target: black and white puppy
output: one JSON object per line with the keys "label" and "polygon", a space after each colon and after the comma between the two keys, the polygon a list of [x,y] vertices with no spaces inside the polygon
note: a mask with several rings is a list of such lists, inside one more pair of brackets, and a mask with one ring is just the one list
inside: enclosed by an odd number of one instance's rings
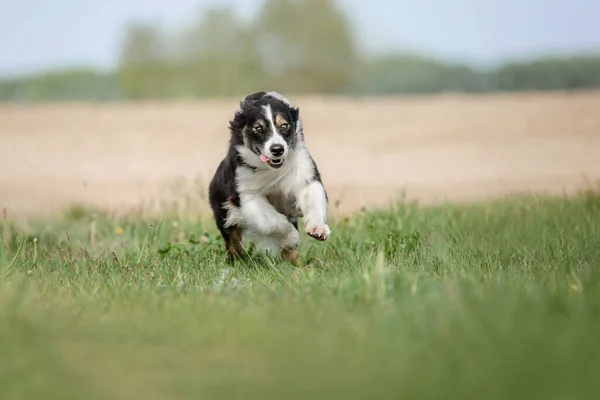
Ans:
{"label": "black and white puppy", "polygon": [[291,261],[297,259],[300,240],[297,219],[303,217],[305,233],[314,238],[323,241],[328,239],[330,232],[327,222],[328,197],[322,183],[319,171],[305,144],[302,123],[299,117],[299,108],[293,106],[290,101],[278,93],[261,91],[249,95],[242,101],[229,126],[230,134],[229,149],[225,158],[221,161],[209,186],[209,199],[217,225],[224,239],[229,257],[238,257],[246,254],[243,238],[253,242],[259,251]]}

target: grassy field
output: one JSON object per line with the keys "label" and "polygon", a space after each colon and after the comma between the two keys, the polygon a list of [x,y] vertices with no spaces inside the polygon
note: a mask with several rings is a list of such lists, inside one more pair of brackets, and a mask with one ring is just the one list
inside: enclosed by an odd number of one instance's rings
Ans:
{"label": "grassy field", "polygon": [[485,204],[429,206],[402,204],[391,210],[363,212],[350,219],[331,221],[332,237],[325,245],[303,236],[302,264],[298,267],[256,258],[244,265],[228,265],[213,221],[192,217],[131,215],[119,217],[74,207],[61,218],[33,223],[27,233],[3,221],[0,253],[0,399],[60,399],[359,398],[593,399],[600,395],[600,194],[590,192],[569,198],[518,197]]}

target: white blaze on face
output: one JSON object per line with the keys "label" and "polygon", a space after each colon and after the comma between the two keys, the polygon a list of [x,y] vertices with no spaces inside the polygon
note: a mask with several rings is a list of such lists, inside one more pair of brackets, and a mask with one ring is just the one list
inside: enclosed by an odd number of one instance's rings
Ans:
{"label": "white blaze on face", "polygon": [[262,106],[262,107],[265,112],[265,118],[267,122],[270,126],[273,133],[271,138],[265,142],[263,149],[263,154],[269,158],[274,158],[270,150],[271,146],[275,144],[279,144],[283,145],[284,149],[284,154],[278,158],[284,159],[287,154],[288,148],[287,142],[279,133],[276,128],[272,112],[270,105]]}

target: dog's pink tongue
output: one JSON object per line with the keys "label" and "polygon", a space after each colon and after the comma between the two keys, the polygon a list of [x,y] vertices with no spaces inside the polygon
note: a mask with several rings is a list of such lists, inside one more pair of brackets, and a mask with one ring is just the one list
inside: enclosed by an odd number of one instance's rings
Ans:
{"label": "dog's pink tongue", "polygon": [[270,161],[271,159],[262,154],[260,154],[260,157],[259,157],[262,162],[266,163]]}

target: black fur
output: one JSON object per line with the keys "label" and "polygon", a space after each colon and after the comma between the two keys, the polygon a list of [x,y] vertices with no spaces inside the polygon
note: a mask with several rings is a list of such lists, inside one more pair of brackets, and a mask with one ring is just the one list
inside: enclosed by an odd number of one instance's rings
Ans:
{"label": "black fur", "polygon": [[[291,106],[273,97],[267,96],[267,92],[261,91],[246,96],[240,104],[240,108],[229,123],[230,138],[228,151],[225,157],[218,166],[216,171],[209,185],[209,200],[217,226],[225,242],[229,256],[241,255],[243,254],[234,254],[235,243],[240,228],[235,226],[227,228],[225,226],[229,211],[222,205],[229,203],[237,207],[240,207],[240,199],[235,180],[237,168],[241,166],[255,170],[255,167],[247,164],[237,151],[236,146],[244,145],[256,154],[260,156],[259,144],[263,143],[266,138],[253,130],[253,126],[257,120],[265,118],[262,106],[269,104],[273,112],[283,115],[290,125],[287,133],[280,132],[292,150],[297,140],[295,133],[297,124],[299,120],[299,108]],[[321,177],[315,162],[311,159],[314,170],[314,180],[321,181]],[[298,224],[296,218],[290,218],[290,221],[298,231]]]}
{"label": "black fur", "polygon": [[209,200],[217,226],[225,242],[226,247],[229,249],[231,245],[229,229],[225,228],[225,224],[227,216],[227,211],[223,206],[224,203],[229,202],[236,206],[240,207],[240,202],[239,195],[235,186],[235,170],[240,162],[235,153],[233,156],[229,156],[222,160],[218,167],[216,172],[209,186]]}
{"label": "black fur", "polygon": [[292,150],[296,142],[295,130],[299,117],[299,108],[291,107],[280,101],[276,101],[271,97],[266,95],[266,92],[257,92],[246,97],[240,104],[240,109],[235,115],[233,120],[230,124],[230,129],[232,136],[232,140],[235,139],[235,147],[239,144],[243,144],[243,137],[246,136],[248,142],[248,146],[255,154],[260,155],[260,150],[258,146],[262,144],[265,138],[263,134],[257,133],[251,128],[256,121],[264,119],[262,106],[269,104],[274,114],[277,113],[284,115],[291,125],[287,133],[281,133]]}
{"label": "black fur", "polygon": [[238,207],[240,206],[239,194],[236,187],[235,180],[236,169],[241,165],[254,169],[254,167],[247,164],[241,157],[236,149],[237,146],[244,144],[242,131],[246,126],[248,117],[244,111],[250,103],[258,100],[267,93],[263,91],[254,93],[247,96],[240,104],[240,110],[235,113],[234,117],[229,123],[230,139],[228,152],[225,158],[221,161],[209,186],[209,200],[217,226],[224,239],[226,245],[229,249],[230,243],[229,229],[224,227],[227,217],[227,211],[223,206],[224,203],[229,202]]}

